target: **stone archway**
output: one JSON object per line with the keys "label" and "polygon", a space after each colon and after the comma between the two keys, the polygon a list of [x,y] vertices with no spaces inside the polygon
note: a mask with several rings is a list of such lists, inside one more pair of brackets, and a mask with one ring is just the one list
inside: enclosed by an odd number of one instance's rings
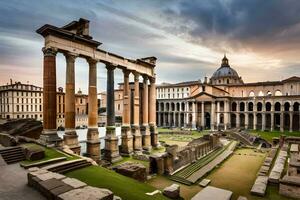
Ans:
{"label": "stone archway", "polygon": [[235,114],[231,114],[230,118],[231,116],[231,126],[232,128],[236,128],[236,115]]}
{"label": "stone archway", "polygon": [[254,117],[252,113],[250,113],[248,117],[248,121],[249,119],[248,124],[248,129],[253,129],[254,127],[253,122],[254,124]]}

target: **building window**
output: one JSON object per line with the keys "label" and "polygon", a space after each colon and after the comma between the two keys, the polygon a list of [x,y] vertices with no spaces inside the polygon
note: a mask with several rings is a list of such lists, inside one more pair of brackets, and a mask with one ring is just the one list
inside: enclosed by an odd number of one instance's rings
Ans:
{"label": "building window", "polygon": [[118,110],[120,110],[120,104],[118,104]]}

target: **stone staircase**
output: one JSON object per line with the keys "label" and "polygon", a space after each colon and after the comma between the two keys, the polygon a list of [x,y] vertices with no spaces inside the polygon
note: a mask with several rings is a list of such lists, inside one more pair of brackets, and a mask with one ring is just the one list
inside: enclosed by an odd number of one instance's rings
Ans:
{"label": "stone staircase", "polygon": [[11,164],[25,160],[25,155],[23,151],[22,147],[18,146],[13,146],[15,147],[10,147],[0,148],[0,154],[5,162],[8,164]]}
{"label": "stone staircase", "polygon": [[91,163],[84,159],[76,159],[78,160],[73,160],[57,163],[50,165],[47,166],[42,168],[43,169],[54,172],[62,174],[78,169],[86,167],[91,165]]}

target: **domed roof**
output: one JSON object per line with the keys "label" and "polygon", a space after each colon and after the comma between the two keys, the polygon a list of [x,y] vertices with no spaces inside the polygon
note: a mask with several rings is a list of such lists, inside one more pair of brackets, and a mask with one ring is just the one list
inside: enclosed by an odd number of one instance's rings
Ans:
{"label": "domed roof", "polygon": [[239,76],[237,72],[232,68],[230,66],[227,57],[226,59],[226,55],[225,54],[223,60],[222,58],[222,63],[220,68],[219,68],[214,72],[212,77],[210,78],[214,78],[229,77],[234,77],[239,78]]}

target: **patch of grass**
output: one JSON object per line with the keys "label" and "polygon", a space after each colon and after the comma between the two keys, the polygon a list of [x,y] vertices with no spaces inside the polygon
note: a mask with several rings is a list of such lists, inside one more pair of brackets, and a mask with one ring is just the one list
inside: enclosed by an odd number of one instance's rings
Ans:
{"label": "patch of grass", "polygon": [[165,147],[161,146],[162,147],[156,148],[158,149],[154,148],[151,150],[151,154],[160,153],[166,152],[165,151]]}
{"label": "patch of grass", "polygon": [[257,135],[258,135],[262,138],[270,142],[272,142],[272,138],[275,137],[280,137],[280,135],[293,136],[298,136],[298,137],[300,136],[300,132],[299,131],[295,132],[291,132],[285,131],[286,132],[274,131],[256,131],[252,130],[251,129],[250,134]]}
{"label": "patch of grass", "polygon": [[199,191],[203,189],[197,185],[193,185],[189,186],[173,181],[164,176],[156,176],[151,179],[147,181],[147,183],[153,186],[162,190],[166,187],[171,185],[175,183],[176,184],[180,185],[180,195],[185,199],[190,199],[199,192]]}
{"label": "patch of grass", "polygon": [[102,167],[94,166],[84,168],[80,169],[67,173],[66,176],[78,179],[92,186],[102,188],[106,188],[112,191],[115,195],[119,196],[123,199],[134,200],[151,200],[155,199],[160,200],[164,200],[168,199],[161,194],[157,194],[153,196],[149,196],[144,193],[151,192],[157,189],[148,184],[139,182],[133,179],[126,177],[115,172],[111,170],[106,169]]}
{"label": "patch of grass", "polygon": [[[27,160],[21,162],[26,165],[35,163],[43,161],[46,161],[54,158],[65,157],[67,156],[64,154],[52,148],[44,147],[41,146],[33,143],[26,143],[28,144],[24,144],[21,146],[32,148],[41,148],[45,150],[45,157],[42,159],[34,161],[31,161]],[[71,156],[66,158],[68,159],[66,160],[72,160],[80,158],[76,156]]]}
{"label": "patch of grass", "polygon": [[123,163],[128,161],[142,164],[147,168],[149,167],[149,162],[135,159],[131,157],[122,157],[124,158],[120,161],[112,164],[114,165],[112,166],[116,166]]}

